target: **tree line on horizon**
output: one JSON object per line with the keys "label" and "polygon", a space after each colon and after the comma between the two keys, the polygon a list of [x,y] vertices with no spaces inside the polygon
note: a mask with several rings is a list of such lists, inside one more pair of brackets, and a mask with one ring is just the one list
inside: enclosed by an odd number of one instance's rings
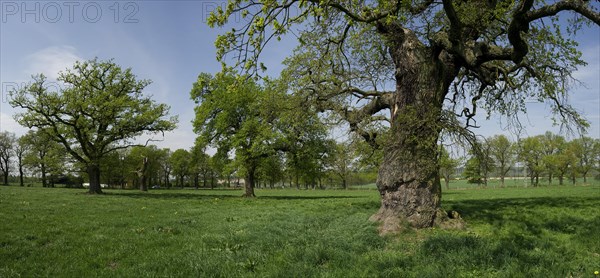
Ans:
{"label": "tree line on horizon", "polygon": [[[239,187],[245,184],[243,173],[236,165],[235,158],[225,157],[218,154],[210,155],[197,145],[188,150],[184,149],[172,150],[168,148],[159,148],[154,145],[132,147],[115,151],[103,157],[100,163],[101,174],[100,182],[114,188],[126,189],[137,188],[144,191],[153,186],[159,188],[180,188],[189,187],[198,188]],[[313,189],[334,187],[347,188],[352,180],[356,183],[368,183],[374,180],[377,171],[367,165],[359,165],[353,145],[327,140],[321,143],[330,144],[324,148],[303,149],[301,153],[286,155],[282,153],[261,159],[256,168],[256,186],[268,188],[281,187]],[[13,182],[23,187],[41,183],[42,187],[53,187],[57,184],[62,184],[68,187],[81,187],[87,181],[85,165],[75,160],[66,153],[61,145],[51,140],[42,132],[31,130],[20,138],[7,131],[0,133],[0,170],[3,186]],[[293,156],[301,156],[302,160],[295,160]]]}
{"label": "tree line on horizon", "polygon": [[440,173],[447,189],[451,179],[457,176],[458,168],[462,170],[460,176],[469,182],[486,186],[491,176],[500,179],[500,186],[505,186],[505,178],[509,177],[510,172],[514,174],[518,168],[525,172],[519,175],[528,178],[531,185],[536,186],[540,185],[540,179],[545,178],[550,185],[554,179],[558,179],[559,184],[563,185],[565,179],[569,179],[573,185],[578,178],[582,178],[585,184],[591,173],[596,174],[596,178],[600,178],[600,139],[583,136],[568,141],[564,136],[547,131],[543,134],[519,139],[513,142],[506,135],[497,135],[486,138],[479,141],[477,150],[471,149],[461,157],[453,156],[445,147],[441,145],[440,160]]}
{"label": "tree line on horizon", "polygon": [[[527,137],[512,142],[506,135],[495,135],[480,141],[479,154],[471,150],[460,156],[454,150],[455,146],[441,145],[439,161],[440,175],[447,190],[451,181],[455,179],[465,179],[469,182],[486,186],[491,178],[499,179],[501,187],[505,186],[505,179],[519,170],[519,176],[528,178],[531,185],[538,186],[542,177],[551,185],[556,179],[561,186],[568,179],[573,185],[579,177],[585,184],[590,177],[600,178],[600,139],[585,136],[570,140],[560,135],[547,132],[542,135]],[[150,145],[133,147],[116,151],[103,158],[101,165],[101,182],[113,188],[146,190],[150,187],[167,188],[178,188],[191,187],[196,188],[239,187],[244,186],[243,170],[236,168],[235,158],[221,156],[217,153],[212,156],[197,145],[188,150],[182,149],[173,150]],[[348,188],[351,180],[354,185],[375,183],[379,155],[373,155],[361,141],[338,142],[330,139],[323,148],[303,149],[303,159],[299,161],[293,159],[295,154],[282,153],[264,157],[256,166],[256,186],[266,188]],[[69,187],[81,187],[84,182],[85,167],[68,156],[59,144],[46,137],[43,133],[31,130],[20,138],[7,131],[0,133],[0,170],[3,184],[7,185],[11,180],[21,186],[39,183],[44,187],[53,187],[57,184],[63,184]],[[312,151],[315,156],[306,155]]]}

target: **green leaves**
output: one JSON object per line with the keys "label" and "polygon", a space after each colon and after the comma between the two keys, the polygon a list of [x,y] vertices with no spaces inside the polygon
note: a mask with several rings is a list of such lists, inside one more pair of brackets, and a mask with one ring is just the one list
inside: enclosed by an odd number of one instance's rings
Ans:
{"label": "green leaves", "polygon": [[[197,104],[195,111],[194,129],[198,136],[197,143],[217,148],[217,153],[221,158],[235,153],[235,159],[228,164],[238,167],[238,176],[264,173],[265,170],[272,174],[279,172],[273,164],[280,159],[281,152],[294,153],[295,157],[302,157],[311,163],[325,152],[319,142],[324,141],[326,134],[326,130],[313,108],[305,103],[297,96],[287,94],[288,84],[287,79],[265,80],[261,86],[246,75],[239,75],[235,71],[227,70],[214,76],[205,73],[200,74],[191,92],[191,97]],[[262,169],[265,167],[272,170]]]}
{"label": "green leaves", "polygon": [[72,68],[60,73],[58,80],[65,86],[57,91],[49,91],[44,75],[35,76],[31,84],[19,91],[13,93],[13,98],[9,103],[14,107],[24,108],[25,112],[15,115],[17,122],[30,128],[37,128],[54,140],[63,144],[69,153],[82,163],[97,162],[99,158],[112,151],[129,145],[131,139],[144,133],[157,133],[172,130],[176,127],[177,117],[168,117],[169,109],[167,105],[155,103],[151,98],[144,95],[142,91],[150,84],[151,80],[138,80],[129,68],[124,70],[111,60],[105,61],[95,60],[76,62]]}
{"label": "green leaves", "polygon": [[174,175],[179,177],[187,175],[190,171],[191,165],[192,167],[191,154],[187,150],[181,149],[176,149],[172,154],[169,159],[172,166],[172,170]]}
{"label": "green leaves", "polygon": [[268,144],[271,140],[273,130],[268,121],[262,117],[262,106],[265,102],[264,91],[250,79],[237,75],[233,72],[222,72],[213,77],[208,74],[200,74],[191,92],[191,98],[199,105],[195,108],[196,116],[193,123],[195,132],[199,134],[198,141],[217,148],[219,152],[226,153],[235,149],[237,159],[244,161],[252,161],[264,154],[268,153]]}

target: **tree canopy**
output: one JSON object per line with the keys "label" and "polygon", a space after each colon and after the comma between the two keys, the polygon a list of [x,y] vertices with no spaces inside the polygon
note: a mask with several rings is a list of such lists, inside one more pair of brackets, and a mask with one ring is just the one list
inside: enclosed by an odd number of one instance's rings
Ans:
{"label": "tree canopy", "polygon": [[144,95],[143,91],[151,82],[147,80],[138,80],[130,68],[123,69],[111,60],[106,61],[94,60],[76,62],[72,68],[59,73],[58,80],[63,87],[51,92],[46,77],[42,74],[33,76],[33,80],[28,86],[13,92],[10,102],[12,106],[24,109],[24,111],[15,115],[16,121],[22,125],[31,128],[36,128],[61,144],[72,157],[87,167],[90,181],[90,193],[101,193],[100,182],[100,161],[102,157],[113,151],[135,145],[132,140],[143,133],[159,133],[176,128],[177,118],[173,117],[168,118],[169,108],[166,104],[158,104],[149,97]]}
{"label": "tree canopy", "polygon": [[207,145],[217,148],[217,157],[227,157],[232,151],[235,155],[235,159],[230,162],[238,165],[238,176],[244,176],[246,189],[245,196],[254,196],[254,187],[258,168],[261,164],[267,165],[266,158],[271,158],[281,151],[292,153],[295,158],[304,153],[308,157],[319,151],[317,149],[326,132],[314,110],[309,106],[301,106],[299,102],[287,93],[287,86],[280,80],[266,80],[262,86],[245,76],[231,71],[220,73],[214,76],[205,73],[200,74],[191,92],[191,98],[196,102],[194,127],[199,136],[197,140],[199,145]]}
{"label": "tree canopy", "polygon": [[[572,122],[585,125],[585,121],[566,102],[567,92],[575,81],[571,73],[579,66],[585,64],[575,42],[570,36],[577,32],[582,25],[591,22],[600,25],[600,15],[590,1],[555,1],[551,3],[531,0],[519,1],[386,1],[338,0],[314,1],[302,0],[269,1],[255,0],[230,0],[225,10],[219,7],[209,20],[210,26],[225,25],[232,14],[241,13],[245,24],[236,27],[217,38],[218,58],[223,61],[226,54],[233,54],[237,65],[245,69],[257,71],[262,68],[259,55],[268,43],[291,32],[298,34],[299,45],[287,62],[300,85],[321,100],[333,100],[328,105],[342,113],[347,111],[339,105],[346,98],[362,99],[363,108],[345,118],[352,124],[364,124],[383,109],[393,108],[394,83],[398,78],[395,68],[400,65],[401,54],[410,51],[398,47],[401,42],[411,40],[431,58],[431,66],[437,63],[439,76],[446,78],[447,88],[439,97],[450,105],[446,108],[467,119],[466,125],[471,126],[478,107],[484,107],[488,113],[501,113],[512,117],[524,109],[525,100],[548,101],[555,111]],[[569,13],[559,19],[558,13]],[[422,58],[414,55],[413,60]]]}

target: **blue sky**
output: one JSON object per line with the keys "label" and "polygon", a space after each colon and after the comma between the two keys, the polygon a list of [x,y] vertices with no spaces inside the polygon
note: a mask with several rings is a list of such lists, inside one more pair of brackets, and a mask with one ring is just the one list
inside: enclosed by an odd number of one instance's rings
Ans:
{"label": "blue sky", "polygon": [[[221,30],[208,28],[205,23],[208,13],[218,5],[224,5],[225,1],[144,1],[131,2],[99,1],[89,2],[69,1],[10,1],[0,0],[1,7],[0,32],[0,78],[2,97],[0,105],[0,129],[22,134],[27,131],[14,122],[12,115],[15,111],[7,102],[7,90],[30,80],[33,73],[43,73],[52,78],[59,71],[71,66],[74,61],[94,58],[107,59],[114,58],[116,63],[131,68],[139,78],[150,79],[154,82],[146,90],[156,101],[169,104],[173,115],[179,115],[179,128],[165,135],[164,141],[156,143],[161,147],[168,147],[172,149],[192,147],[195,137],[191,125],[194,104],[189,98],[189,91],[199,72],[217,73],[221,68],[215,59],[214,41]],[[588,135],[600,138],[600,32],[597,26],[582,32],[578,38],[585,60],[590,64],[575,74],[587,87],[574,88],[571,100],[574,105],[593,124]],[[530,106],[530,112],[522,120],[526,128],[527,135],[535,135],[550,130],[558,133],[558,127],[552,127],[551,116],[543,104]],[[262,58],[269,68],[268,74],[275,75],[282,69],[280,62],[292,49],[295,42],[285,40],[272,44],[263,54]],[[499,119],[493,117],[490,121],[478,120],[482,127],[477,132],[486,136],[503,133]]]}

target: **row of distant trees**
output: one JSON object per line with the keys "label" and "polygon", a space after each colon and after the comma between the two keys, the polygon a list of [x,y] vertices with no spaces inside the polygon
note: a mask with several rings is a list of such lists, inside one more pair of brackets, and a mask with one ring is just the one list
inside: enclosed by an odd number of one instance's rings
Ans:
{"label": "row of distant trees", "polygon": [[[524,138],[514,142],[503,135],[497,135],[481,141],[479,147],[468,152],[466,156],[458,157],[442,146],[439,163],[441,176],[447,188],[453,178],[466,178],[469,182],[486,185],[491,177],[499,178],[502,187],[511,172],[521,169],[534,186],[540,185],[540,177],[546,178],[550,184],[556,179],[561,186],[568,179],[574,184],[577,178],[583,178],[585,183],[592,173],[600,174],[600,140],[587,137],[567,140],[562,136],[548,132],[543,135]],[[104,157],[101,164],[101,182],[117,188],[139,188],[146,191],[150,185],[165,188],[177,187],[214,188],[219,186],[236,187],[245,182],[234,159],[217,154],[210,156],[199,144],[188,150],[182,149],[172,150],[149,145],[118,150]],[[303,149],[301,161],[293,158],[299,154],[285,153],[264,157],[258,164],[256,171],[256,187],[276,187],[315,188],[334,187],[347,188],[351,180],[355,183],[373,183],[377,172],[378,156],[367,152],[368,147],[362,141],[340,142],[325,140],[324,145],[314,149]],[[9,132],[0,132],[0,168],[4,185],[8,183],[11,173],[21,186],[31,184],[33,175],[45,187],[54,187],[57,182],[72,187],[81,186],[84,181],[85,167],[67,155],[61,145],[50,139],[43,133],[31,130],[20,138]]]}
{"label": "row of distant trees", "polygon": [[[197,188],[213,188],[219,186],[238,186],[244,182],[239,169],[233,158],[216,154],[212,156],[206,153],[204,147],[195,146],[188,150],[182,149],[172,150],[150,146],[135,146],[114,151],[102,158],[101,165],[101,182],[117,188],[139,188],[146,191],[151,185],[165,188],[191,186]],[[265,157],[259,161],[256,171],[256,185],[266,187],[284,186],[300,188],[319,188],[337,186],[346,188],[350,181],[369,182],[375,179],[376,169],[361,162],[358,158],[358,150],[355,144],[337,142],[333,140],[327,140],[321,143],[328,145],[312,149],[304,148],[301,153],[273,155]],[[73,187],[83,186],[86,167],[67,154],[62,146],[50,138],[45,133],[32,130],[20,137],[8,131],[0,133],[0,153],[2,180],[3,184],[8,184],[10,178],[17,179],[20,186],[30,185],[35,179],[44,187],[53,187],[58,183]],[[293,157],[302,155],[302,159],[298,160]]]}
{"label": "row of distant trees", "polygon": [[446,149],[442,150],[440,160],[440,171],[447,188],[451,179],[455,174],[458,167],[463,167],[462,176],[472,183],[477,183],[486,185],[490,177],[500,178],[501,186],[505,186],[505,179],[510,172],[518,168],[524,170],[532,185],[536,186],[540,184],[540,178],[545,177],[550,184],[557,179],[560,185],[564,184],[565,179],[569,179],[574,184],[580,176],[586,182],[592,172],[596,173],[600,172],[600,139],[585,137],[568,140],[564,137],[550,132],[544,134],[520,139],[514,142],[503,135],[498,135],[481,140],[478,147],[471,150],[466,157],[453,157]]}

